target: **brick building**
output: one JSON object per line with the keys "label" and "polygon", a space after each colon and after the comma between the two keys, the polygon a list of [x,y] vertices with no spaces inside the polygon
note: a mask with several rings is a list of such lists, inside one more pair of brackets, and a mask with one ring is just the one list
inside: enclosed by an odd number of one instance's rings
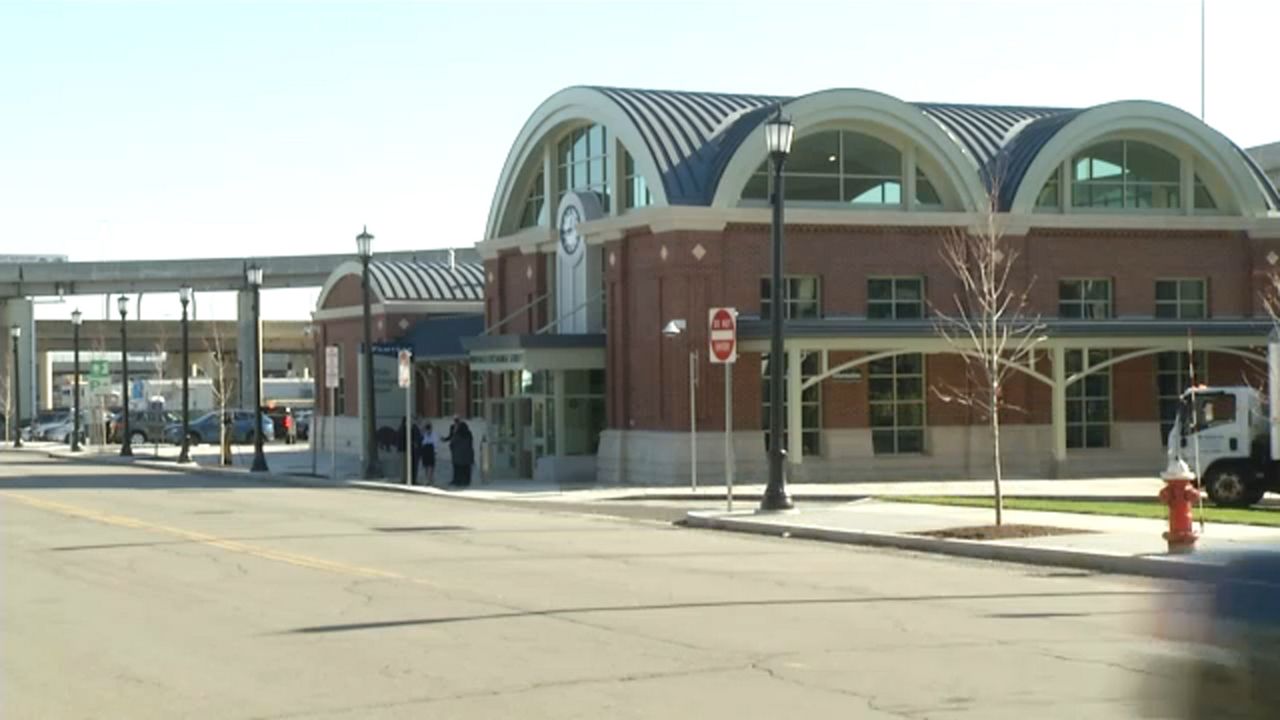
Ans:
{"label": "brick building", "polygon": [[[558,92],[536,109],[514,142],[495,190],[484,241],[486,336],[466,341],[474,368],[488,373],[495,473],[632,483],[688,482],[690,456],[689,355],[695,351],[699,469],[720,477],[724,426],[723,369],[706,362],[707,308],[733,306],[740,312],[741,355],[733,371],[733,440],[741,478],[764,478],[769,274],[770,181],[760,125],[779,107],[797,126],[786,174],[785,300],[787,393],[787,443],[793,476],[811,481],[980,476],[989,471],[989,438],[984,419],[933,389],[965,384],[964,361],[936,331],[933,308],[950,305],[961,287],[940,256],[943,238],[987,223],[992,208],[1048,337],[1005,392],[1023,411],[1003,413],[1006,467],[1015,476],[1153,473],[1163,466],[1163,440],[1188,374],[1187,336],[1193,337],[1198,381],[1240,383],[1261,358],[1257,349],[1271,327],[1261,299],[1280,258],[1280,195],[1241,148],[1191,115],[1162,104],[1134,100],[1078,109],[911,103],[863,90],[830,90],[795,98],[578,87]],[[660,330],[673,319],[687,319],[688,333],[667,339]]]}
{"label": "brick building", "polygon": [[[397,387],[395,349],[411,349],[414,367],[412,393],[413,415],[420,420],[432,420],[442,431],[455,414],[469,419],[478,439],[484,436],[478,379],[474,382],[460,338],[483,332],[483,268],[471,250],[425,251],[421,262],[387,262],[375,260],[370,263],[371,331],[374,348],[384,351],[385,358],[375,357],[378,427],[396,428],[404,414],[404,391]],[[357,457],[361,455],[364,407],[362,269],[355,260],[337,268],[323,286],[313,315],[316,377],[316,439],[328,451],[331,429],[336,433],[337,452]],[[338,388],[331,393],[325,386],[326,369],[324,347],[338,347]],[[400,469],[391,465],[387,472],[394,476]]]}

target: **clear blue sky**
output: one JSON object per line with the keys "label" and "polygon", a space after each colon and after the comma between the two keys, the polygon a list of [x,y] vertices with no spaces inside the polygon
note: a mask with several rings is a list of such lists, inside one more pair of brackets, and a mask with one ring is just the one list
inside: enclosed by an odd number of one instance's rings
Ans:
{"label": "clear blue sky", "polygon": [[[835,87],[866,87],[911,100],[1078,106],[1129,98],[1153,99],[1199,114],[1199,0],[1049,0],[648,3],[108,2],[0,2],[0,212],[7,239],[0,253],[47,252],[88,259],[350,252],[363,223],[376,235],[378,250],[470,245],[481,238],[493,189],[510,144],[530,112],[547,96],[568,85],[589,84],[794,94]],[[1273,88],[1280,5],[1272,0],[1208,0],[1207,121],[1245,147],[1280,140],[1280,107]],[[268,316],[302,316],[311,295],[290,291],[266,300]],[[41,315],[69,313],[53,305]],[[103,304],[86,300],[86,313]]]}

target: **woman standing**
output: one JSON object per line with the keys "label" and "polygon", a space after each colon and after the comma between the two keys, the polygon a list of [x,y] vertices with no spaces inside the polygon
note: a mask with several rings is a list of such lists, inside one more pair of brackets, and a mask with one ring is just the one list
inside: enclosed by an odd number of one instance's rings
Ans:
{"label": "woman standing", "polygon": [[421,435],[421,448],[420,452],[421,460],[426,473],[426,485],[430,486],[434,485],[434,473],[436,461],[436,451],[437,437],[432,428],[431,422],[427,422]]}
{"label": "woman standing", "polygon": [[454,473],[453,481],[449,483],[451,487],[466,487],[470,486],[471,468],[474,462],[473,436],[467,424],[459,418],[455,418],[454,425],[449,436],[444,439],[449,445]]}

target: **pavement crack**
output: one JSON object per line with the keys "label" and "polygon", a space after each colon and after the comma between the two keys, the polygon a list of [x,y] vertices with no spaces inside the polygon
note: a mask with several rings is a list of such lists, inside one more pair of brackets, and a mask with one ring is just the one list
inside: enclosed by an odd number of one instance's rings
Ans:
{"label": "pavement crack", "polygon": [[767,665],[772,659],[765,659],[752,662],[746,668],[754,671],[763,673],[775,680],[792,685],[805,690],[829,692],[857,699],[864,703],[869,709],[896,717],[914,720],[917,714],[883,706],[877,703],[874,695],[868,695],[842,688],[806,682],[792,676],[783,673]]}

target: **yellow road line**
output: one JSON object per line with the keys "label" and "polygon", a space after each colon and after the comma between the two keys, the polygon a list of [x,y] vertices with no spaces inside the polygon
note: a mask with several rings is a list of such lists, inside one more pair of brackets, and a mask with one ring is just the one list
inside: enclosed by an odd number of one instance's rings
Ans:
{"label": "yellow road line", "polygon": [[397,580],[414,580],[398,573],[326,560],[310,556],[265,548],[194,531],[157,524],[126,516],[106,513],[65,503],[46,500],[15,492],[0,491],[0,496],[35,508],[110,525],[165,534],[228,551],[311,569],[361,577]]}

